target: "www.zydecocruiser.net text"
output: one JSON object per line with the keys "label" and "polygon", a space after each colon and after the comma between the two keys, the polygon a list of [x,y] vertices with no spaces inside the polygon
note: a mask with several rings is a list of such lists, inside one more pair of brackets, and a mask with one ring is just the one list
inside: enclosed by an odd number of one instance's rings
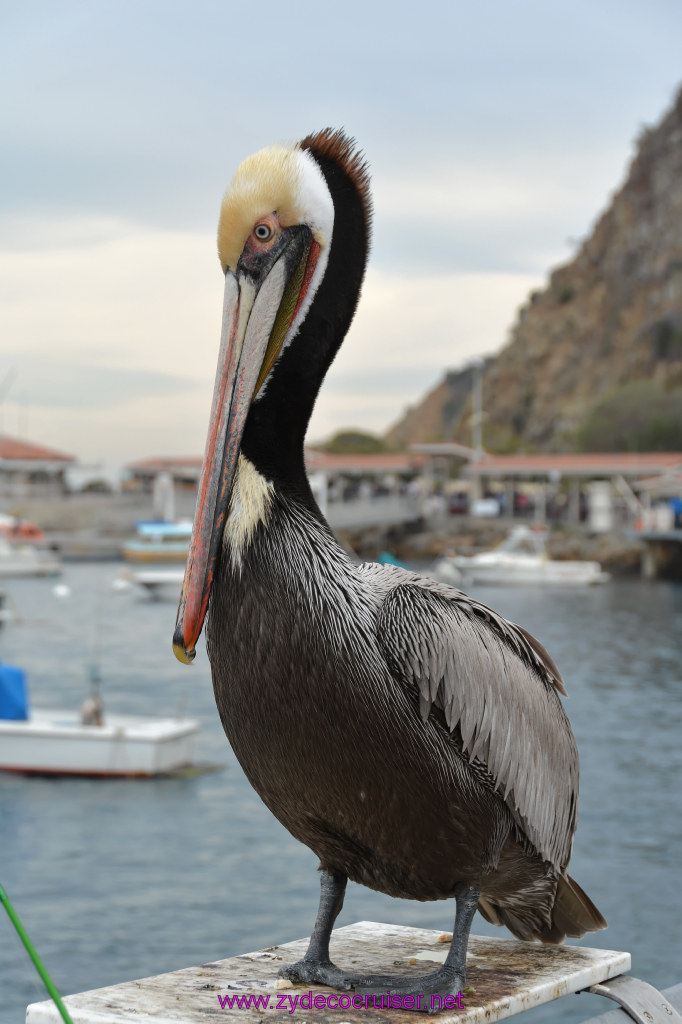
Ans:
{"label": "www.zydecocruiser.net text", "polygon": [[461,992],[450,995],[399,995],[389,992],[378,994],[314,994],[310,990],[302,995],[283,994],[274,996],[249,994],[217,995],[222,1010],[246,1009],[267,1010],[286,1010],[290,1015],[298,1009],[396,1009],[421,1009],[433,1012],[444,1009],[464,1009]]}

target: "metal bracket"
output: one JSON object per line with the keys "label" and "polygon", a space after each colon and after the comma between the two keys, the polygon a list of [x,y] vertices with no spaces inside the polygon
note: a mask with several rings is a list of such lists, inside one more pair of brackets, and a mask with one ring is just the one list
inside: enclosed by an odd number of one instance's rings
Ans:
{"label": "metal bracket", "polygon": [[620,975],[612,979],[592,986],[587,991],[615,1000],[637,1024],[682,1024],[682,1017],[668,1001],[662,993],[647,983],[628,975]]}

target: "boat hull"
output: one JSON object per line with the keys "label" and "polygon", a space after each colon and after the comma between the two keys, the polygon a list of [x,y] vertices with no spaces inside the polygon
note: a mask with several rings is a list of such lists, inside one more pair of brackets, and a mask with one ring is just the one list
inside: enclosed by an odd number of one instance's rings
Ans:
{"label": "boat hull", "polygon": [[107,715],[103,726],[82,726],[76,713],[34,708],[28,721],[0,721],[0,770],[24,773],[113,777],[148,777],[177,771],[192,764],[194,737],[200,726],[194,719],[157,719],[123,715]]}
{"label": "boat hull", "polygon": [[182,564],[186,563],[188,551],[188,542],[166,542],[157,544],[141,541],[129,541],[122,546],[122,556],[125,561],[137,564],[153,564],[176,563]]}
{"label": "boat hull", "polygon": [[61,564],[57,558],[47,555],[43,556],[33,549],[28,549],[25,555],[17,552],[11,552],[0,557],[0,579],[43,577],[58,577],[62,571]]}
{"label": "boat hull", "polygon": [[593,561],[564,561],[549,559],[547,551],[547,532],[543,529],[517,525],[497,548],[470,556],[455,556],[441,560],[440,569],[447,562],[468,582],[496,585],[518,585],[585,586],[607,582],[609,574],[602,571],[600,563]]}
{"label": "boat hull", "polygon": [[148,521],[138,523],[137,536],[125,542],[122,548],[122,555],[125,561],[137,564],[186,563],[192,528],[192,521]]}
{"label": "boat hull", "polygon": [[532,557],[499,556],[495,558],[481,555],[469,558],[457,557],[453,559],[454,565],[466,579],[476,583],[499,585],[520,585],[590,586],[606,582],[609,578],[609,574],[602,571],[599,563],[543,560]]}
{"label": "boat hull", "polygon": [[165,570],[144,570],[130,573],[128,579],[144,590],[153,600],[172,600],[177,603],[180,596],[184,574],[184,569],[167,569]]}

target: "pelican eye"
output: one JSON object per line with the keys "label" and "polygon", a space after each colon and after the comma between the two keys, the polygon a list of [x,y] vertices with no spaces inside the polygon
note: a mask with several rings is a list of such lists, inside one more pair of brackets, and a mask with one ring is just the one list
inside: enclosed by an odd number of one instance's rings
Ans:
{"label": "pelican eye", "polygon": [[268,241],[272,236],[273,232],[271,227],[267,223],[262,223],[255,226],[253,234],[260,241]]}

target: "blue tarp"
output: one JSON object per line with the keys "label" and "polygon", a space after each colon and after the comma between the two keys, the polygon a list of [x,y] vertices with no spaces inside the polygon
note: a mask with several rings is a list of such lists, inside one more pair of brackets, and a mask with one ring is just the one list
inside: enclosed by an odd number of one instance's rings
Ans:
{"label": "blue tarp", "polygon": [[24,671],[18,667],[4,664],[0,664],[0,719],[13,720],[26,720],[28,716],[28,693]]}
{"label": "blue tarp", "polygon": [[393,565],[404,568],[408,568],[390,552],[385,550],[380,552],[376,560],[380,564],[384,564]]}

